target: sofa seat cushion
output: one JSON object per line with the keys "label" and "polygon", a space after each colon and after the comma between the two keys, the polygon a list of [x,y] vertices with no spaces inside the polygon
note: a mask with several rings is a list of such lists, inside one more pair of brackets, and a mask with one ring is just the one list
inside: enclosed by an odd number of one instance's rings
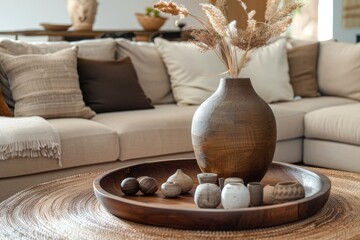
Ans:
{"label": "sofa seat cushion", "polygon": [[304,112],[293,109],[287,108],[282,107],[277,104],[270,104],[270,106],[274,114],[276,120],[277,132],[277,141],[281,141],[286,140],[298,138],[303,136],[304,131],[303,124]]}
{"label": "sofa seat cushion", "polygon": [[56,159],[46,158],[19,158],[0,161],[0,178],[18,176],[55,170],[73,167],[82,166],[113,161],[118,159],[119,153],[119,144],[116,132],[96,122],[87,119],[71,118],[65,118],[61,119],[54,119],[48,120],[55,128],[59,132],[61,140],[62,168],[58,165],[58,161]]}
{"label": "sofa seat cushion", "polygon": [[327,140],[338,142],[351,144],[356,145],[360,145],[360,103],[355,104],[351,104],[347,105],[330,107],[317,110],[309,113],[305,115],[305,137],[309,138]]}
{"label": "sofa seat cushion", "polygon": [[293,109],[304,112],[309,112],[318,109],[326,107],[341,105],[349,104],[358,103],[358,101],[347,98],[328,96],[320,96],[322,97],[307,98],[303,98],[300,100],[288,102],[283,102],[275,103],[274,105],[288,108]]}
{"label": "sofa seat cushion", "polygon": [[130,111],[97,114],[92,120],[99,122],[113,129],[118,133],[120,144],[120,154],[119,159],[124,160],[163,155],[168,154],[186,152],[193,152],[191,140],[191,125],[192,117],[198,106],[189,106],[181,107],[174,104],[162,104],[160,105],[155,105],[155,109]]}

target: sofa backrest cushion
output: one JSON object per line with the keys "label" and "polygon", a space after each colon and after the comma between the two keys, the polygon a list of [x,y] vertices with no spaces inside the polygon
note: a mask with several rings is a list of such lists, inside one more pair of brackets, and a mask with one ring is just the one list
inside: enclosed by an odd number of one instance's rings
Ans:
{"label": "sofa backrest cushion", "polygon": [[86,105],[88,106],[97,113],[121,111],[127,110],[148,109],[153,108],[149,100],[140,85],[137,78],[136,72],[130,58],[125,58],[118,61],[99,61],[83,59],[78,58],[78,67],[80,85]]}
{"label": "sofa backrest cushion", "polygon": [[287,52],[289,67],[290,82],[293,88],[295,96],[308,97],[316,97],[320,95],[318,88],[317,75],[317,71],[318,53],[319,43],[317,42],[315,43],[310,43],[306,45],[298,46],[287,50]]}
{"label": "sofa backrest cushion", "polygon": [[320,52],[319,59],[318,78],[320,91],[325,95],[340,96],[360,100],[360,44],[343,43],[331,41],[320,42]]}
{"label": "sofa backrest cushion", "polygon": [[[212,94],[217,89],[220,77],[226,77],[229,75],[219,75],[227,71],[220,60],[212,50],[201,54],[198,47],[190,43],[172,42],[159,38],[154,40],[158,47],[169,72],[172,85],[173,93],[178,105],[183,105],[200,104]],[[251,59],[241,72],[239,77],[250,77],[251,81],[256,92],[267,102],[285,101],[293,99],[293,90],[290,84],[289,71],[286,52],[286,39],[280,39],[265,47],[259,49],[253,53]]]}
{"label": "sofa backrest cushion", "polygon": [[[78,55],[79,57],[88,59],[108,61],[115,60],[117,55],[116,50],[116,42],[112,39],[85,40],[74,42],[48,42],[30,43],[5,39],[0,41],[0,52],[6,53],[12,55],[38,54],[42,54],[53,53],[57,51],[75,46],[79,46]],[[0,86],[3,88],[4,98],[6,102],[10,108],[14,108],[14,103],[8,80],[4,75],[0,68]]]}
{"label": "sofa backrest cushion", "polygon": [[77,69],[77,47],[65,49],[52,54],[31,54],[16,56],[5,54],[0,54],[0,65],[5,71],[10,83],[11,89],[15,102],[15,117],[28,116],[40,116],[46,118],[75,117],[90,118],[96,114],[91,109],[85,106],[79,84]]}
{"label": "sofa backrest cushion", "polygon": [[3,116],[8,117],[12,116],[12,112],[11,112],[3,98],[2,92],[0,87],[0,116]]}
{"label": "sofa backrest cushion", "polygon": [[159,52],[157,48],[154,43],[148,42],[137,42],[131,41],[124,39],[115,39],[118,45],[118,49],[119,57],[130,57],[133,64],[137,73],[138,79],[145,93],[152,101],[155,104],[173,103],[174,99],[171,92],[170,79],[169,75]]}

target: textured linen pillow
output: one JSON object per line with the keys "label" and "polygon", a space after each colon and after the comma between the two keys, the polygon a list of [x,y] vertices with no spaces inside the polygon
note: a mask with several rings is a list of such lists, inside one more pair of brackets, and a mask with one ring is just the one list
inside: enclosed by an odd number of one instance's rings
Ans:
{"label": "textured linen pillow", "polygon": [[155,104],[171,103],[174,102],[174,99],[171,92],[170,82],[170,78],[164,63],[158,50],[154,43],[142,42],[136,42],[123,39],[117,39],[116,41],[118,44],[118,52],[120,57],[130,57],[133,64],[137,73],[138,78],[141,85],[145,93],[152,101]]}
{"label": "textured linen pillow", "polygon": [[172,42],[156,37],[155,42],[164,61],[170,76],[171,85],[174,97],[178,105],[196,105],[200,104],[210,96],[217,88],[221,77],[217,75],[226,71],[220,60],[219,60],[214,52],[210,51],[203,53],[201,53],[198,47],[191,43],[183,42]]}
{"label": "textured linen pillow", "polygon": [[321,93],[325,95],[329,95],[345,97],[360,100],[360,44],[341,43],[339,42],[327,41],[325,42],[320,42],[320,49],[318,73],[319,88]]}
{"label": "textured linen pillow", "polygon": [[10,110],[4,100],[2,95],[1,88],[0,89],[0,116],[3,116],[8,117],[12,116],[12,114]]}
{"label": "textured linen pillow", "polygon": [[46,54],[38,55],[32,54],[15,56],[4,54],[0,54],[0,65],[5,70],[10,82],[11,89],[15,102],[15,115],[16,117],[37,115],[46,118],[74,117],[91,118],[95,113],[89,108],[85,106],[79,84],[77,69],[77,47],[69,49],[65,49],[52,54]]}
{"label": "textured linen pillow", "polygon": [[[57,51],[75,46],[79,46],[78,55],[79,57],[97,60],[107,61],[116,60],[116,42],[112,39],[85,40],[74,42],[48,42],[30,43],[5,39],[0,40],[0,52],[6,53],[12,55],[37,54],[42,54],[53,53]],[[8,78],[0,68],[0,85],[3,89],[4,98],[9,107],[13,109],[15,103],[11,92],[9,83]]]}
{"label": "textured linen pillow", "polygon": [[287,50],[287,55],[288,59],[289,67],[290,82],[293,88],[295,96],[308,97],[316,97],[320,95],[319,93],[317,81],[317,71],[318,53],[319,43],[312,43],[310,44],[292,48]]}
{"label": "textured linen pillow", "polygon": [[138,81],[136,73],[131,61],[130,58],[125,58],[119,61],[99,61],[82,59],[78,59],[78,70],[80,83],[80,87],[82,91],[86,105],[88,106],[97,113],[142,109],[148,109],[153,108],[149,100],[146,96]]}
{"label": "textured linen pillow", "polygon": [[[174,97],[179,105],[196,104],[200,104],[212,94],[217,89],[220,77],[226,77],[218,75],[226,71],[216,54],[211,51],[202,54],[197,47],[190,43],[182,43],[172,42],[162,39],[155,39],[156,46],[157,45],[167,67],[170,75]],[[287,101],[293,99],[293,90],[290,84],[289,70],[286,51],[286,39],[282,38],[260,49],[253,53],[251,59],[241,72],[240,77],[249,77],[255,90],[266,102]]]}
{"label": "textured linen pillow", "polygon": [[239,77],[249,77],[256,92],[262,98],[268,103],[280,101],[289,101],[293,100],[294,94],[292,87],[290,83],[289,70],[286,48],[286,38],[281,38],[266,46],[259,48],[251,55],[251,59],[241,72]]}

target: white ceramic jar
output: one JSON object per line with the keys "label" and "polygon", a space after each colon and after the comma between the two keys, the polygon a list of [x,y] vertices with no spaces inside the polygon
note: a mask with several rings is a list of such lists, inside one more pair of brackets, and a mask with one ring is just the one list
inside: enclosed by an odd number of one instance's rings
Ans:
{"label": "white ceramic jar", "polygon": [[222,205],[225,209],[244,208],[248,207],[250,203],[250,195],[249,191],[245,185],[241,183],[229,183],[224,186],[224,187],[221,194],[221,201]]}
{"label": "white ceramic jar", "polygon": [[220,204],[221,200],[221,191],[219,187],[215,184],[209,183],[205,183],[197,186],[194,196],[194,200],[196,205],[200,208],[215,208]]}

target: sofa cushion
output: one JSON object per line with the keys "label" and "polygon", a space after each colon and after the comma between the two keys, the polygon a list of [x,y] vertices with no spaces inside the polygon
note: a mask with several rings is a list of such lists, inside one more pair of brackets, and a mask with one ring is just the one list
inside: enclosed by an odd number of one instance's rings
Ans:
{"label": "sofa cushion", "polygon": [[151,99],[154,104],[173,103],[174,99],[171,92],[170,82],[170,78],[164,63],[158,50],[155,44],[151,42],[137,42],[131,41],[124,39],[116,39],[117,44],[118,48],[119,57],[123,57],[126,56],[130,57],[134,65],[140,83],[146,95]]}
{"label": "sofa cushion", "polygon": [[[226,77],[226,75],[219,76],[226,71],[221,61],[213,51],[201,53],[198,47],[190,43],[172,42],[158,38],[154,40],[158,47],[169,72],[174,96],[179,105],[183,105],[200,104],[212,94],[217,88],[221,77]],[[286,39],[281,39],[259,49],[253,53],[249,62],[240,73],[240,77],[250,77],[251,81],[256,92],[267,102],[285,101],[293,99],[293,93],[288,72],[288,64],[286,52]]]}
{"label": "sofa cushion", "polygon": [[197,106],[192,106],[180,107],[174,104],[155,105],[155,109],[108,113],[97,114],[92,120],[99,122],[115,130],[119,134],[120,152],[120,160],[134,159],[138,158],[193,151],[191,140],[191,124],[192,118]]}
{"label": "sofa cushion", "polygon": [[274,105],[279,106],[287,108],[304,112],[309,112],[318,109],[326,107],[341,105],[357,103],[359,102],[348,98],[337,97],[327,96],[320,96],[322,97],[308,98],[304,98],[299,100],[288,102],[282,102],[271,104]]}
{"label": "sofa cushion", "polygon": [[308,97],[314,97],[319,96],[318,86],[317,81],[317,73],[318,51],[319,43],[313,43],[308,45],[296,47],[287,50],[287,55],[288,59],[289,67],[290,82],[293,88],[295,96]]}
{"label": "sofa cushion", "polygon": [[[116,59],[116,42],[112,39],[85,40],[74,42],[61,42],[31,43],[26,42],[4,39],[0,41],[0,52],[6,53],[12,55],[37,54],[42,54],[53,53],[60,50],[67,48],[71,48],[75,46],[79,46],[78,57],[96,60],[110,61]],[[14,102],[7,76],[3,73],[0,66],[0,86],[3,88],[4,98],[9,107],[13,109],[15,102]]]}
{"label": "sofa cushion", "polygon": [[[161,105],[156,105],[154,110],[144,110],[121,112],[107,113],[97,114],[92,120],[99,122],[117,131],[119,136],[120,148],[120,160],[125,160],[169,154],[193,151],[191,139],[191,125],[192,117],[198,106],[178,106],[174,104],[163,104]],[[303,136],[303,119],[304,113],[294,110],[281,108],[274,106],[273,109],[278,127],[278,140],[283,140],[297,138]]]}
{"label": "sofa cushion", "polygon": [[86,105],[88,106],[97,113],[129,110],[146,109],[153,108],[149,100],[140,85],[134,68],[130,58],[125,58],[118,61],[98,61],[79,58],[77,67],[79,75],[80,85]]}
{"label": "sofa cushion", "polygon": [[15,102],[15,111],[14,115],[17,117],[26,116],[40,116],[45,118],[76,117],[90,118],[95,114],[91,109],[85,106],[79,84],[77,71],[76,67],[77,63],[77,46],[72,49],[65,49],[52,54],[40,55],[31,54],[25,55],[15,56],[4,54],[0,54],[0,65],[5,70],[10,82],[11,88]]}
{"label": "sofa cushion", "polygon": [[281,141],[286,140],[298,138],[303,136],[304,130],[303,124],[304,112],[295,109],[285,108],[280,106],[276,104],[270,104],[270,106],[274,114],[276,122],[277,132],[277,141]]}
{"label": "sofa cushion", "polygon": [[330,140],[330,141],[346,143],[356,145],[360,145],[360,103],[355,104],[350,104],[341,106],[337,106],[320,109],[309,113],[305,115],[305,137],[310,138],[317,139]]}
{"label": "sofa cushion", "polygon": [[87,165],[114,161],[118,159],[119,155],[119,145],[117,133],[107,127],[93,121],[85,119],[73,118],[65,118],[63,119],[54,119],[48,120],[60,134],[62,149],[62,167],[59,166],[57,159],[41,158],[19,158],[0,161],[0,177],[10,177],[55,170]]}
{"label": "sofa cushion", "polygon": [[360,100],[360,44],[340,43],[342,42],[325,41],[327,42],[321,42],[320,47],[318,78],[320,91],[325,95],[340,96]]}

